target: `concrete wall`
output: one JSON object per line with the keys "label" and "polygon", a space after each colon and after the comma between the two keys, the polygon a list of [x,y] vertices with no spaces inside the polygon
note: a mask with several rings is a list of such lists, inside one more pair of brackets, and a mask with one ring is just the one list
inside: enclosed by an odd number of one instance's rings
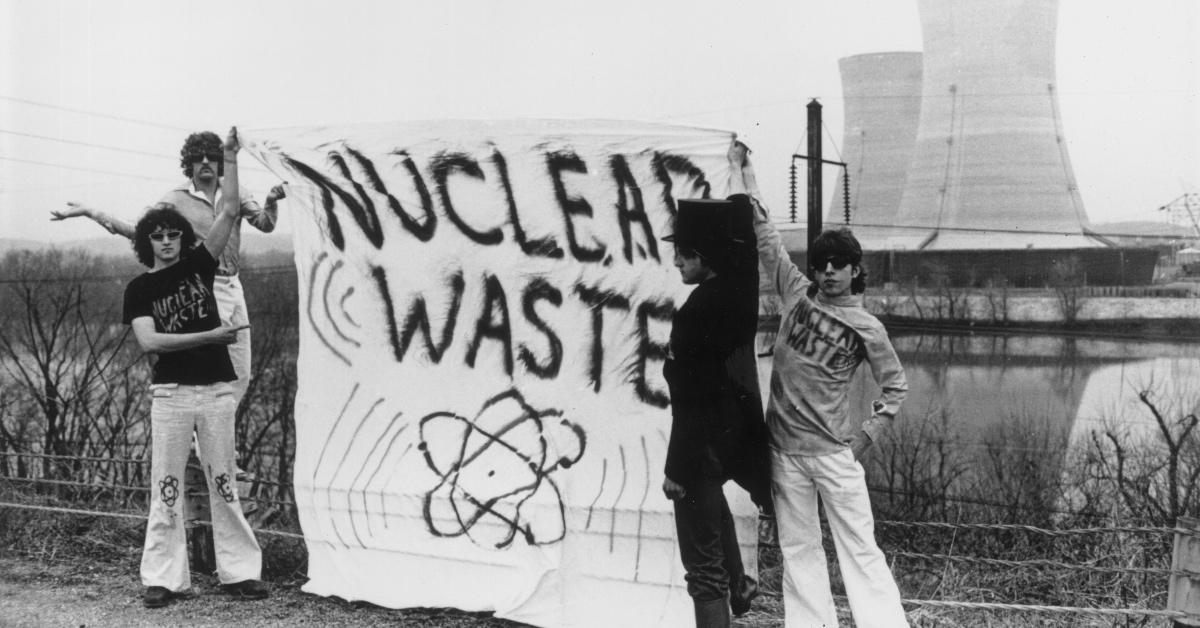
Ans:
{"label": "concrete wall", "polygon": [[[1051,323],[1064,321],[1063,304],[1056,295],[1009,295],[1006,299],[998,290],[990,294],[956,294],[953,317],[949,314],[951,307],[946,297],[931,295],[867,294],[866,307],[878,316],[887,315],[928,320],[953,320],[989,323],[1004,321],[1011,323]],[[1074,320],[1081,322],[1089,321],[1194,319],[1200,311],[1200,298],[1148,298],[1078,297]]]}

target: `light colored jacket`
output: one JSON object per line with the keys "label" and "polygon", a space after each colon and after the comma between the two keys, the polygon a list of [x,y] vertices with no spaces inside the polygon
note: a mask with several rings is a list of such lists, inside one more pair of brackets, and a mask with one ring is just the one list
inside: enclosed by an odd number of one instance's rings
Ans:
{"label": "light colored jacket", "polygon": [[[227,276],[237,275],[240,270],[240,227],[242,218],[264,233],[273,232],[277,219],[277,208],[272,206],[267,208],[261,207],[246,188],[241,187],[239,191],[239,218],[219,259],[218,275]],[[193,227],[198,242],[202,242],[210,230],[215,219],[221,196],[224,190],[219,190],[216,198],[217,204],[210,203],[201,193],[195,191],[190,180],[169,191],[160,201],[172,203],[178,212],[184,216]]]}
{"label": "light colored jacket", "polygon": [[882,393],[873,404],[874,413],[860,425],[873,441],[890,425],[907,393],[907,383],[903,368],[880,321],[863,308],[861,294],[828,299],[817,293],[811,298],[808,293],[812,283],[787,255],[780,236],[761,204],[755,198],[755,227],[761,268],[782,299],[780,327],[775,344],[768,408],[765,417],[770,433],[772,447],[780,452],[807,455],[822,455],[845,450],[860,428],[858,419],[849,415],[849,389],[855,372],[863,361],[867,362]]}

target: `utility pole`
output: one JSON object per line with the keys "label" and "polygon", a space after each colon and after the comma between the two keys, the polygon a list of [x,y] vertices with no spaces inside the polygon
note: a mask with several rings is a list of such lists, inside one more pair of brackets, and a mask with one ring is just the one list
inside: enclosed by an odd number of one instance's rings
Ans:
{"label": "utility pole", "polygon": [[845,162],[826,160],[822,158],[821,132],[822,126],[822,105],[814,98],[807,106],[807,145],[808,155],[793,155],[792,171],[792,208],[795,209],[794,159],[807,159],[808,194],[807,199],[807,226],[806,269],[811,272],[811,258],[809,254],[814,241],[823,228],[822,193],[822,165],[828,164],[846,167]]}
{"label": "utility pole", "polygon": [[814,97],[807,106],[807,149],[808,153],[807,176],[808,177],[806,266],[812,267],[811,251],[815,239],[822,229],[822,144],[821,140],[822,106]]}

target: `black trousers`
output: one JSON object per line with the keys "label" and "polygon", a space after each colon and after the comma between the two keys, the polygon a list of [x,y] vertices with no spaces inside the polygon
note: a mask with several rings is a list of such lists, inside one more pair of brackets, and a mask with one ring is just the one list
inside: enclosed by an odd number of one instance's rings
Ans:
{"label": "black trousers", "polygon": [[744,573],[733,518],[722,490],[725,479],[717,477],[701,477],[690,483],[684,497],[674,501],[675,520],[681,559],[686,572],[685,578],[689,595],[696,601],[724,600],[728,595],[731,583],[740,581]]}

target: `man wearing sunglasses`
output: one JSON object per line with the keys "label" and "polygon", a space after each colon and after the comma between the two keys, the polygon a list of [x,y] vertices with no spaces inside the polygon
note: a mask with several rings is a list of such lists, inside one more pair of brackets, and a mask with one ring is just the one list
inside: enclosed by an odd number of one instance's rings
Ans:
{"label": "man wearing sunglasses", "polygon": [[[897,413],[908,389],[904,372],[882,324],[862,306],[866,275],[862,265],[862,247],[848,230],[827,230],[817,237],[808,252],[814,278],[810,280],[791,261],[760,198],[746,147],[736,141],[729,151],[732,200],[753,206],[760,266],[782,299],[780,327],[775,344],[766,421],[770,435],[773,495],[784,568],[782,587],[787,627],[838,626],[838,620],[830,586],[818,512],[818,499],[826,514],[854,621],[861,628],[908,626],[895,581],[874,537],[874,524],[864,470],[860,461]],[[851,416],[848,394],[852,377],[865,360],[882,391],[869,418]]]}
{"label": "man wearing sunglasses", "polygon": [[[222,322],[213,286],[222,253],[229,244],[240,211],[237,197],[231,195],[219,199],[217,212],[201,243],[189,220],[169,203],[161,202],[149,209],[134,227],[133,245],[139,261],[151,269],[129,282],[125,292],[123,321],[131,326],[140,348],[157,356],[151,379],[151,498],[141,569],[145,607],[163,607],[177,594],[190,588],[182,494],[184,473],[194,433],[207,480],[218,576],[225,590],[242,599],[262,599],[269,594],[261,580],[261,550],[245,518],[237,495],[234,442],[234,417],[236,406],[232,385],[237,376],[226,347],[234,343],[245,326]],[[223,146],[223,160],[228,166],[227,183],[236,190],[238,139],[233,128]]]}
{"label": "man wearing sunglasses", "polygon": [[[222,320],[234,325],[243,326],[248,325],[248,315],[242,286],[238,276],[240,269],[240,224],[244,220],[266,234],[273,231],[277,222],[278,201],[286,196],[283,185],[273,186],[261,208],[247,190],[221,182],[224,171],[222,140],[214,133],[207,131],[190,134],[180,151],[182,171],[188,180],[167,193],[160,201],[172,205],[191,225],[200,241],[209,233],[218,215],[218,207],[224,194],[230,190],[237,189],[238,212],[228,242],[219,258],[214,288]],[[92,219],[111,233],[134,239],[135,227],[104,212],[75,202],[67,202],[68,209],[51,211],[53,221],[82,216]],[[234,385],[235,400],[239,402],[246,391],[251,363],[251,342],[249,327],[238,333],[237,341],[228,348],[238,378]]]}

